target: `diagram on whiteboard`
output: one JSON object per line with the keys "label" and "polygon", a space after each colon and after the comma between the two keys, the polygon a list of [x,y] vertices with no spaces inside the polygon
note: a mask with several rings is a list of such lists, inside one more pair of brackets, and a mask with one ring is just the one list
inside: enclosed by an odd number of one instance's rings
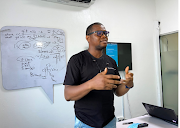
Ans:
{"label": "diagram on whiteboard", "polygon": [[7,90],[21,89],[25,88],[36,87],[41,86],[48,96],[51,101],[54,102],[54,92],[53,90],[54,84],[58,84],[63,83],[66,70],[66,64],[65,35],[63,30],[59,29],[46,28],[28,27],[10,26],[6,26],[1,29],[1,49],[2,71],[2,79],[3,87]]}

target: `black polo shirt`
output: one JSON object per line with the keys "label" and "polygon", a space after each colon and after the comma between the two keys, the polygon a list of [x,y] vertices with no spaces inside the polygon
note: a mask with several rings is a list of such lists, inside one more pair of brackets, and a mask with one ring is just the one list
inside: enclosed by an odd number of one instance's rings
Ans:
{"label": "black polo shirt", "polygon": [[[97,128],[101,128],[110,122],[114,117],[114,95],[113,90],[92,90],[85,96],[79,100],[75,101],[75,105],[74,105],[76,117],[84,123],[90,126]],[[63,85],[68,85],[77,86],[91,79],[106,68],[107,66],[108,70],[107,74],[112,74],[119,75],[116,63],[112,58],[104,54],[99,58],[95,58],[86,50],[74,55],[70,58],[70,59],[68,63],[67,68],[65,79]]]}

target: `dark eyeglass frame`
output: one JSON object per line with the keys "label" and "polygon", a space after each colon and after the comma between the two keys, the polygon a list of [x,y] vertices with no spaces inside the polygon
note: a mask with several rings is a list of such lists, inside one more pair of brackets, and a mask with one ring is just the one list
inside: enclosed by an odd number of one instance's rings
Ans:
{"label": "dark eyeglass frame", "polygon": [[[109,35],[109,31],[96,31],[92,32],[86,35],[92,35],[90,34],[96,33],[98,35],[96,36],[102,36],[104,34],[107,38]],[[98,32],[101,32],[101,34],[99,35]]]}

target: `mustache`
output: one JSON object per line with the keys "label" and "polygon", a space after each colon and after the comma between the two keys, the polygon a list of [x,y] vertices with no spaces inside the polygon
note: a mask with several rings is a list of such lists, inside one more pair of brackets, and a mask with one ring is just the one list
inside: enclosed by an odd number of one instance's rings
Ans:
{"label": "mustache", "polygon": [[101,40],[100,42],[106,41],[107,42],[109,40]]}

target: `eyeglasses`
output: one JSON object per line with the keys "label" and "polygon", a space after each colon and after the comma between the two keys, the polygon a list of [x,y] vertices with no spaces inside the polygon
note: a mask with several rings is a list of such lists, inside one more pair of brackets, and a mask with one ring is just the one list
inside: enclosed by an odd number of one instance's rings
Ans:
{"label": "eyeglasses", "polygon": [[96,33],[98,37],[99,36],[102,36],[104,34],[107,38],[109,35],[109,31],[96,31],[92,32],[86,35],[92,35],[90,34]]}

